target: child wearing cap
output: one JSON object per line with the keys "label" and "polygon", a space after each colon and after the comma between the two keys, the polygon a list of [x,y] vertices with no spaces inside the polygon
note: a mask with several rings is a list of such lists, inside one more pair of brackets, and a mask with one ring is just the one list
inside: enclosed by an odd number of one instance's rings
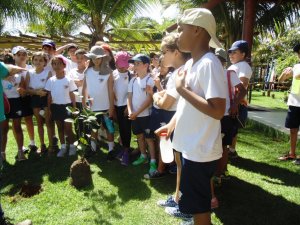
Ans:
{"label": "child wearing cap", "polygon": [[[85,73],[82,92],[83,93],[83,97],[82,101],[83,107],[87,107],[86,100],[89,99],[89,106],[92,111],[97,112],[104,112],[106,115],[101,115],[97,117],[99,121],[106,130],[108,145],[108,149],[107,160],[111,161],[114,157],[113,148],[114,150],[114,134],[113,129],[108,130],[109,126],[113,126],[112,120],[114,113],[114,103],[113,80],[113,76],[111,70],[108,66],[107,62],[108,58],[104,51],[104,49],[99,46],[93,46],[90,51],[86,56],[91,59],[89,66]],[[92,132],[92,136],[91,147],[93,151],[96,151],[97,145],[96,141],[97,139],[97,133]]]}
{"label": "child wearing cap", "polygon": [[132,131],[137,137],[139,149],[141,153],[139,158],[133,162],[133,165],[139,165],[147,162],[146,144],[148,145],[148,149],[151,156],[149,173],[153,173],[157,170],[156,161],[155,150],[155,146],[153,138],[155,136],[150,131],[149,120],[150,122],[150,109],[152,105],[152,96],[146,92],[147,87],[153,88],[154,82],[150,75],[149,70],[150,61],[149,57],[143,54],[137,54],[128,62],[134,64],[134,70],[137,76],[132,78],[128,86],[128,116],[131,121],[132,119]]}
{"label": "child wearing cap", "polygon": [[[34,138],[34,126],[32,116],[33,116],[33,112],[30,102],[31,104],[31,96],[26,93],[26,90],[25,83],[27,71],[24,71],[20,73],[21,77],[21,83],[23,83],[24,84],[19,87],[18,91],[20,94],[22,98],[22,115],[24,118],[26,126],[30,141],[29,148],[32,151],[36,151],[37,149]],[[15,64],[18,66],[27,70],[31,70],[33,67],[30,65],[26,64],[28,57],[27,51],[24,47],[20,46],[17,46],[12,49],[12,53],[14,56]]]}
{"label": "child wearing cap", "polygon": [[128,117],[127,101],[128,93],[128,84],[131,79],[132,75],[128,70],[129,65],[128,60],[130,59],[130,55],[125,51],[121,51],[116,53],[115,60],[117,69],[113,71],[114,83],[115,105],[115,109],[118,123],[119,127],[119,132],[121,140],[121,144],[123,148],[117,157],[121,160],[121,164],[128,167],[129,161],[129,153],[131,137],[131,121]]}
{"label": "child wearing cap", "polygon": [[[169,136],[174,129],[173,144],[173,148],[182,153],[182,172],[180,184],[180,189],[179,208],[180,212],[193,215],[193,221],[195,225],[210,225],[211,195],[211,190],[210,181],[215,171],[218,159],[220,159],[222,154],[222,149],[220,119],[224,116],[226,102],[225,98],[226,94],[226,88],[222,65],[215,55],[210,52],[210,47],[222,47],[216,37],[216,25],[214,17],[209,10],[201,8],[186,9],[183,14],[178,23],[178,31],[179,35],[178,44],[179,50],[183,52],[190,52],[192,57],[185,65],[184,69],[179,72],[176,77],[176,89],[180,96],[175,115],[167,125],[159,129],[158,133],[165,130]],[[176,216],[177,210],[173,207],[171,212],[166,208],[167,212]]]}
{"label": "child wearing cap", "polygon": [[[286,160],[296,160],[293,162],[297,165],[300,165],[300,159],[296,157],[296,150],[297,140],[300,122],[300,79],[300,62],[292,67],[285,68],[282,73],[279,78],[278,77],[279,82],[285,81],[287,79],[292,78],[292,82],[291,91],[289,95],[287,103],[289,107],[287,114],[285,123],[285,127],[290,129],[290,148],[289,152],[279,158],[279,160],[285,161]],[[300,44],[294,46],[293,50],[297,55],[300,60]]]}
{"label": "child wearing cap", "polygon": [[[228,51],[230,62],[233,64],[227,69],[235,71],[242,83],[246,90],[248,87],[248,85],[252,75],[252,70],[250,66],[246,61],[247,56],[249,51],[249,47],[247,42],[243,40],[239,40],[235,42],[234,42],[231,47]],[[234,135],[233,133],[234,137],[232,143],[232,144],[229,149],[230,150],[229,155],[233,158],[239,157],[238,156],[236,150],[236,145],[238,129],[244,127],[247,118],[248,112],[247,105],[247,101],[248,100],[244,99],[240,102],[239,106],[238,121],[237,126],[235,126]]]}
{"label": "child wearing cap", "polygon": [[71,156],[76,154],[76,148],[74,145],[75,138],[74,134],[72,130],[72,124],[63,121],[71,116],[65,107],[70,106],[76,107],[75,96],[73,91],[77,90],[77,87],[72,79],[66,76],[64,70],[66,66],[64,59],[58,56],[54,56],[51,61],[51,64],[56,75],[48,79],[45,88],[46,91],[48,91],[48,112],[47,112],[55,122],[57,126],[58,130],[59,137],[61,144],[61,150],[57,153],[57,157],[64,157],[67,151],[67,148],[65,142],[67,137],[70,144],[69,155]]}

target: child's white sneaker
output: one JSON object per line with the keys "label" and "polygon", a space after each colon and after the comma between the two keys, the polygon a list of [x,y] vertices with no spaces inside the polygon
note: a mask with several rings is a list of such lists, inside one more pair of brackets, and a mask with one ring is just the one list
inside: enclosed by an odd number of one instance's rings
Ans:
{"label": "child's white sneaker", "polygon": [[57,154],[57,157],[64,157],[67,151],[68,150],[64,147],[63,146]]}
{"label": "child's white sneaker", "polygon": [[72,156],[76,155],[76,146],[72,145],[70,145],[69,152],[69,156]]}

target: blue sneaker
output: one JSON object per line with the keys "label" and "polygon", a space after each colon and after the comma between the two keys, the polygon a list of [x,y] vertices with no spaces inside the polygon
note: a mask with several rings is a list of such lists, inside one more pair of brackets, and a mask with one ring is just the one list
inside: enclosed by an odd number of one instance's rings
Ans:
{"label": "blue sneaker", "polygon": [[160,200],[157,202],[157,206],[158,205],[162,207],[178,207],[178,205],[174,200],[173,196],[169,196],[166,200]]}
{"label": "blue sneaker", "polygon": [[165,208],[165,212],[172,216],[183,219],[189,219],[193,217],[191,214],[187,214],[180,212],[178,205],[177,207],[167,207]]}

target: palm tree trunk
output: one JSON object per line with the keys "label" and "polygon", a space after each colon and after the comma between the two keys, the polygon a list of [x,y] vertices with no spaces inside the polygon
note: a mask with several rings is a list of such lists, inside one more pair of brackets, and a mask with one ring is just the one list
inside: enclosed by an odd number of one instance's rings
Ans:
{"label": "palm tree trunk", "polygon": [[249,45],[248,60],[251,61],[251,54],[253,39],[253,34],[254,26],[256,11],[255,9],[257,4],[257,0],[245,0],[244,3],[244,10],[243,29],[243,33],[242,35],[243,39],[247,41]]}

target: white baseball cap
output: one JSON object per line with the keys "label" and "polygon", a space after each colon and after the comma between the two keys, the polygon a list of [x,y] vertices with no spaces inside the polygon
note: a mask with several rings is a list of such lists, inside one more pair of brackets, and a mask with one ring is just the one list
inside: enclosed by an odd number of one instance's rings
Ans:
{"label": "white baseball cap", "polygon": [[17,46],[12,49],[12,54],[15,55],[19,52],[21,51],[27,53],[27,51],[24,47],[20,46]]}
{"label": "white baseball cap", "polygon": [[221,44],[218,40],[216,36],[216,24],[215,19],[211,12],[207,9],[203,8],[193,8],[185,10],[182,16],[179,20],[178,23],[191,25],[198,26],[203,28],[207,31],[211,38],[209,45],[214,48],[222,48]]}

